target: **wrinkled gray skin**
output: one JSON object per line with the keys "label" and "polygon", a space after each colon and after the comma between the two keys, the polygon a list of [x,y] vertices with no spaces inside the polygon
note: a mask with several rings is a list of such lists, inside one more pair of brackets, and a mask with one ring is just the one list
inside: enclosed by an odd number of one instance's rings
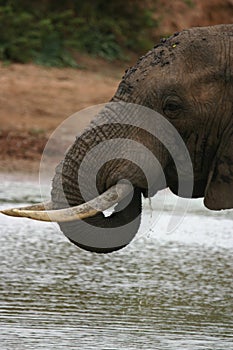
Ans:
{"label": "wrinkled gray skin", "polygon": [[[162,114],[178,131],[185,143],[190,154],[194,171],[194,185],[192,197],[204,197],[204,203],[207,208],[215,210],[233,208],[233,25],[220,25],[212,27],[194,28],[177,33],[171,37],[163,40],[144,56],[139,59],[135,66],[127,70],[112,100],[134,103],[148,107]],[[173,162],[164,146],[153,138],[145,135],[143,130],[116,125],[111,127],[107,126],[86,129],[69,150],[63,161],[57,168],[53,181],[52,198],[55,208],[61,208],[67,206],[66,199],[71,206],[83,203],[77,180],[77,173],[82,160],[87,151],[97,144],[107,139],[118,138],[130,138],[140,142],[153,152],[163,167],[166,177],[167,185],[173,192],[177,194],[177,176]],[[141,193],[147,195],[146,182],[143,173],[139,168],[129,161],[118,159],[107,164],[98,174],[97,183],[98,190],[102,192],[121,179],[129,179],[134,186],[135,190],[131,203],[123,210],[114,214],[109,218],[105,218],[102,213],[85,221],[96,227],[117,227],[121,230],[122,225],[131,222],[132,238],[140,225],[141,199]],[[68,236],[72,230],[81,231],[86,229],[82,222],[76,222],[60,224],[61,230]],[[121,248],[121,246],[108,249],[98,249],[73,242],[83,248],[92,251],[107,252]],[[111,120],[114,116],[114,111],[106,109],[95,118],[101,118],[103,113]],[[154,193],[161,188],[160,180],[157,176],[154,183]],[[61,190],[63,186],[66,200]]]}

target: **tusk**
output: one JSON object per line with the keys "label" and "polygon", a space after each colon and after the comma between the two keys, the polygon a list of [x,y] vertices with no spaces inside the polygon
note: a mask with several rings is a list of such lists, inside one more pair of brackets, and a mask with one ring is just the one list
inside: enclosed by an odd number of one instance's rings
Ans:
{"label": "tusk", "polygon": [[33,206],[24,208],[12,209],[4,210],[0,212],[7,215],[30,218],[36,220],[42,221],[57,222],[66,222],[83,219],[94,216],[99,213],[104,211],[111,207],[120,201],[132,191],[132,186],[128,184],[121,183],[113,186],[105,192],[97,197],[89,201],[78,206],[63,209],[53,210],[48,210],[44,211],[43,203],[38,205],[39,209],[33,210],[32,208]]}
{"label": "tusk", "polygon": [[49,210],[53,208],[53,205],[52,201],[46,201],[41,203],[40,203],[29,206],[14,208],[7,209],[3,210],[0,210],[0,213],[10,216],[14,216],[19,217],[18,211],[25,210],[33,210],[40,211]]}

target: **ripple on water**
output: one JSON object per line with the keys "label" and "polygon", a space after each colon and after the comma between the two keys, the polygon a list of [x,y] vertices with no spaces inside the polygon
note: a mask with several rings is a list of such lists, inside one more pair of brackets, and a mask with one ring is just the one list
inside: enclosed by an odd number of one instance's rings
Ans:
{"label": "ripple on water", "polygon": [[[142,349],[181,350],[233,349],[233,263],[232,220],[228,217],[215,218],[207,215],[192,212],[187,215],[177,230],[170,234],[164,234],[165,224],[169,211],[165,210],[161,218],[152,230],[138,236],[126,249],[109,255],[98,255],[82,251],[69,243],[66,239],[53,225],[21,219],[13,219],[1,216],[0,255],[1,259],[0,300],[0,342],[2,350],[15,349],[19,350],[44,349],[92,349],[109,350],[123,349],[131,350]],[[145,209],[143,226],[151,219]]]}

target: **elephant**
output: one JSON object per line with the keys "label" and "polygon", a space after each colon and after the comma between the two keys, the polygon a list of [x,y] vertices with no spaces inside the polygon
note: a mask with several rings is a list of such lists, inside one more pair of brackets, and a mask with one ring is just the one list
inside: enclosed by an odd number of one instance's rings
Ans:
{"label": "elephant", "polygon": [[[142,208],[142,196],[151,197],[164,188],[170,188],[173,193],[194,198],[204,197],[204,205],[211,210],[233,209],[233,24],[204,27],[197,27],[181,31],[161,40],[154,48],[140,58],[134,66],[126,70],[114,96],[106,105],[67,151],[61,163],[57,166],[52,183],[51,202],[22,208],[7,209],[1,212],[7,215],[21,216],[44,221],[57,221],[61,230],[70,241],[79,247],[92,252],[107,253],[123,248],[132,240],[139,228]],[[131,105],[136,105],[157,113],[176,130],[185,146],[192,166],[193,184],[190,196],[185,193],[179,193],[178,178],[176,167],[167,147],[153,135],[143,128],[130,124],[132,117],[130,111]],[[87,170],[78,176],[84,158],[93,148],[112,140],[118,140],[114,147],[119,149],[119,157],[112,159],[105,157],[108,152],[108,145],[89,159]],[[89,189],[93,163],[104,155],[105,163],[100,161],[101,165],[96,177],[97,198]],[[142,154],[133,148],[136,142],[156,157],[160,165],[157,170],[151,170],[151,162]],[[112,214],[106,217],[102,212],[113,205],[116,205]],[[173,136],[165,128],[161,132],[166,134],[164,139],[167,143]],[[80,176],[86,192],[86,197],[82,195],[78,180]],[[140,168],[134,159],[135,152],[145,166]],[[124,118],[125,122],[117,122],[117,107]],[[148,173],[152,184],[150,188],[143,167]],[[188,181],[190,174],[184,171],[183,180]],[[161,168],[167,181],[161,181]],[[160,124],[156,123],[150,127],[161,128]],[[133,143],[123,143],[119,140],[129,140]],[[121,151],[121,147],[127,154],[127,158]],[[143,114],[140,119],[143,125]]]}

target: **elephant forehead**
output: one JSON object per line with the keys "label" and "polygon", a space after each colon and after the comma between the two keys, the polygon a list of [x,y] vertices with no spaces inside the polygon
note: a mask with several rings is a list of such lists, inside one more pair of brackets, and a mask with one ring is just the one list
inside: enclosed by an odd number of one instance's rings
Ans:
{"label": "elephant forehead", "polygon": [[218,80],[226,75],[228,80],[232,81],[233,47],[233,25],[218,25],[220,26],[194,28],[177,33],[166,39],[162,39],[160,43],[139,59],[135,66],[131,67],[126,71],[120,84],[117,92],[118,96],[127,100],[127,96],[141,95],[144,91],[148,91],[152,88],[160,89],[165,84],[167,85],[177,83],[185,84],[190,86],[193,82],[197,81],[210,83]]}
{"label": "elephant forehead", "polygon": [[157,71],[158,74],[166,73],[169,69],[170,64],[177,65],[177,69],[182,70],[183,72],[203,69],[217,66],[226,62],[228,65],[232,65],[233,35],[233,25],[220,25],[218,26],[194,28],[177,33],[166,39],[161,39],[161,42],[146,54],[139,59],[135,66],[129,68],[125,73],[123,80],[128,81],[138,79],[143,80],[153,71]]}

